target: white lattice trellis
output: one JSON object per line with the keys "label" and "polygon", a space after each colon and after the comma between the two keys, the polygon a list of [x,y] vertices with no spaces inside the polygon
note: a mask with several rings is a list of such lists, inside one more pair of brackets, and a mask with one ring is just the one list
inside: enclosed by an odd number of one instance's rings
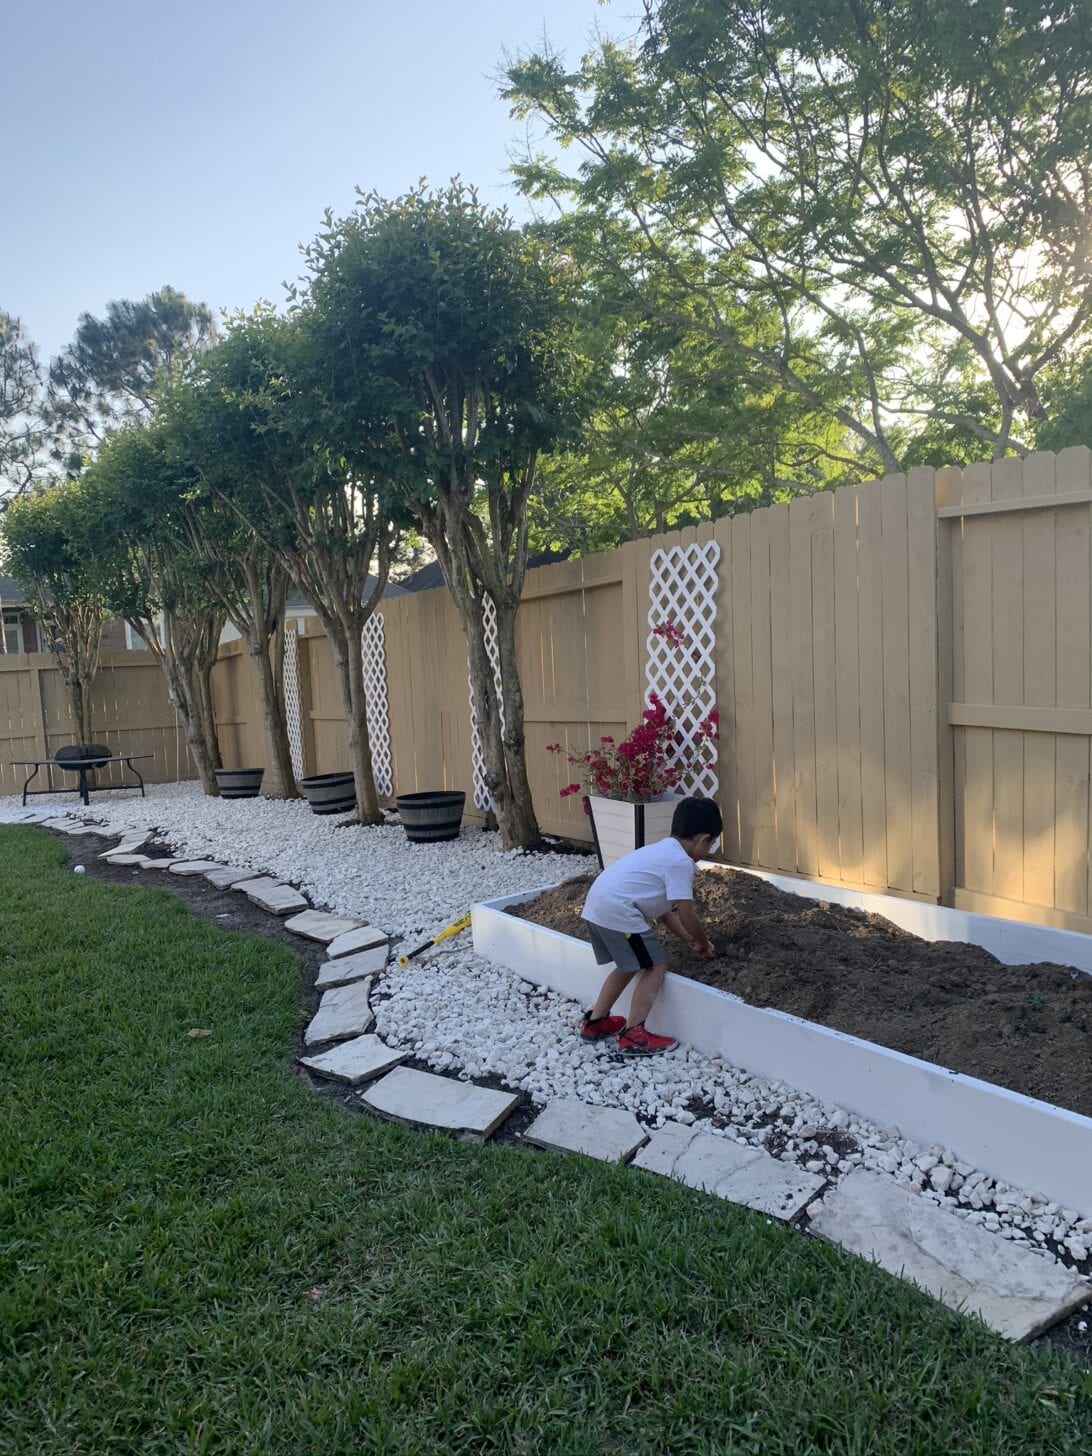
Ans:
{"label": "white lattice trellis", "polygon": [[305,772],[302,726],[297,631],[293,625],[286,625],[284,640],[283,687],[290,753],[293,771],[297,779],[304,778]]}
{"label": "white lattice trellis", "polygon": [[393,786],[385,650],[384,618],[382,612],[373,612],[365,623],[362,640],[362,652],[367,720],[375,785],[380,794],[391,795]]}
{"label": "white lattice trellis", "polygon": [[[492,807],[492,800],[487,788],[484,775],[485,762],[478,726],[473,687],[468,664],[468,679],[471,727],[472,761],[475,805],[485,811]],[[492,667],[495,688],[499,705],[502,730],[504,726],[504,705],[500,682],[499,651],[495,605],[490,597],[485,597],[483,607],[483,620],[486,644]]]}
{"label": "white lattice trellis", "polygon": [[[647,690],[658,695],[688,744],[694,741],[698,726],[716,706],[715,675],[715,625],[720,545],[711,542],[656,550],[652,555],[649,597],[646,678]],[[715,760],[679,786],[689,792],[714,798],[720,785]],[[685,648],[677,648],[652,628],[672,621],[685,638]]]}

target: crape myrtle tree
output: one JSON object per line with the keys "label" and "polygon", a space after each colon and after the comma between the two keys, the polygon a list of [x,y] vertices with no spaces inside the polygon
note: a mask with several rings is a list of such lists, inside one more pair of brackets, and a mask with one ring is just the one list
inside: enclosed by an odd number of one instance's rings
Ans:
{"label": "crape myrtle tree", "polygon": [[0,521],[0,549],[6,568],[19,584],[44,631],[66,688],[73,725],[80,741],[92,742],[91,689],[98,670],[102,632],[107,613],[96,561],[86,549],[83,513],[85,494],[79,482],[63,481],[13,501]]}
{"label": "crape myrtle tree", "polygon": [[177,378],[191,356],[209,345],[216,334],[213,316],[207,305],[192,301],[168,285],[139,300],[110,301],[103,319],[87,313],[81,316],[73,340],[50,365],[44,411],[54,462],[71,475],[77,475],[111,431],[123,424],[149,415],[164,379]]}
{"label": "crape myrtle tree", "polygon": [[1044,415],[1043,379],[1089,348],[1092,314],[1092,79],[1092,13],[1085,1],[828,0],[645,0],[639,33],[632,46],[603,41],[571,71],[548,47],[507,64],[502,87],[517,113],[540,125],[552,144],[549,155],[527,155],[516,170],[527,193],[577,211],[601,233],[603,265],[612,267],[650,317],[686,321],[717,344],[727,368],[737,360],[836,420],[871,467],[892,471],[918,461],[1024,449]]}
{"label": "crape myrtle tree", "polygon": [[[284,636],[289,577],[280,553],[270,541],[270,522],[258,531],[254,522],[268,511],[253,478],[262,446],[249,425],[247,412],[226,397],[219,383],[227,362],[214,347],[194,368],[188,378],[162,395],[155,416],[177,470],[179,523],[195,562],[200,563],[209,597],[217,602],[239,634],[251,661],[261,715],[265,752],[264,796],[287,799],[298,796],[288,735],[284,687]],[[230,339],[218,347],[232,353],[238,340]]]}
{"label": "crape myrtle tree", "polygon": [[370,825],[383,821],[371,761],[361,643],[365,624],[380,603],[398,544],[402,515],[383,479],[373,468],[374,409],[366,410],[364,422],[344,448],[332,445],[326,371],[306,309],[287,319],[264,307],[231,322],[225,339],[195,375],[199,387],[218,394],[231,411],[217,414],[227,472],[210,468],[206,480],[215,498],[261,535],[296,586],[311,603],[330,642],[346,723],[359,822]]}
{"label": "crape myrtle tree", "polygon": [[141,636],[167,678],[170,699],[180,718],[204,793],[213,797],[219,793],[214,771],[222,766],[212,706],[211,677],[226,616],[218,596],[209,590],[210,563],[193,551],[185,527],[183,498],[191,481],[180,467],[167,433],[152,420],[128,424],[107,437],[81,478],[84,491],[85,548],[99,567],[108,608]]}
{"label": "crape myrtle tree", "polygon": [[[326,370],[330,407],[327,427],[348,455],[366,439],[378,474],[393,482],[439,560],[467,639],[471,682],[489,792],[504,846],[530,845],[539,838],[526,769],[522,692],[516,652],[516,616],[526,571],[529,504],[541,454],[556,447],[579,417],[569,265],[541,239],[514,228],[506,212],[487,209],[472,190],[455,181],[444,191],[417,189],[393,201],[363,195],[354,214],[328,225],[307,251],[310,273],[307,320]],[[485,602],[495,606],[499,653],[499,682],[486,647]]]}

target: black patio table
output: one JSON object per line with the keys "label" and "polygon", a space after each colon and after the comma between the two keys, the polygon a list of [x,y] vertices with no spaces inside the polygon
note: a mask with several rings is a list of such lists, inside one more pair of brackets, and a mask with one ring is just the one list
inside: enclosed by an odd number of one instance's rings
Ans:
{"label": "black patio table", "polygon": [[107,751],[80,756],[61,749],[54,757],[37,760],[14,760],[12,765],[33,767],[33,771],[24,782],[22,793],[22,803],[25,808],[27,796],[73,792],[68,787],[52,787],[52,775],[47,772],[50,787],[33,790],[28,787],[43,766],[50,770],[54,767],[79,774],[77,789],[83,805],[89,805],[89,793],[88,774],[94,770],[115,763],[126,765],[137,781],[95,785],[96,792],[125,789],[139,786],[142,797],[146,797],[144,779],[134,765],[134,760],[155,757],[151,753],[129,754],[114,754]]}

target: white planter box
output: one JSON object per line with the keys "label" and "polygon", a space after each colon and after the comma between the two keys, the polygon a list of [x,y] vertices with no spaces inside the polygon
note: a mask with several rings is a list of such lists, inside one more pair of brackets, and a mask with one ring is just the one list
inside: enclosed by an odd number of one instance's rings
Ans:
{"label": "white planter box", "polygon": [[591,821],[597,849],[603,868],[639,847],[657,842],[669,836],[674,810],[681,796],[671,795],[661,800],[640,803],[588,795]]}
{"label": "white planter box", "polygon": [[[1092,1119],[773,1009],[756,1008],[729,994],[670,972],[650,1022],[707,1053],[716,1053],[753,1074],[788,1085],[882,1125],[896,1125],[907,1138],[952,1149],[958,1158],[1019,1188],[1041,1192],[1065,1206],[1092,1215]],[[878,895],[862,894],[761,872],[760,877],[790,891],[878,913],[924,938],[979,944],[1009,964],[1050,960],[1092,971],[1092,937]],[[473,906],[474,950],[526,979],[569,996],[583,1006],[592,1004],[603,976],[589,944],[505,913],[507,907],[536,897],[540,889]]]}

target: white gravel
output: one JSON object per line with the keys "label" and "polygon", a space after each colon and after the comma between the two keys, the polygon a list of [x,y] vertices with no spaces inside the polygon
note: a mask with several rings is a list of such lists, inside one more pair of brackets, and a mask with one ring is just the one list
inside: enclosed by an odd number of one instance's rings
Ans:
{"label": "white gravel", "polygon": [[[832,1183],[858,1165],[877,1172],[964,1218],[1090,1275],[1092,1269],[1092,1210],[1068,1210],[1035,1191],[1014,1189],[963,1163],[948,1149],[911,1143],[894,1127],[879,1127],[842,1109],[817,1102],[787,1086],[763,1081],[716,1057],[682,1047],[669,1055],[636,1062],[620,1058],[608,1045],[584,1044],[576,1034],[580,1008],[563,996],[537,988],[474,954],[466,936],[401,968],[393,958],[372,997],[379,1035],[440,1071],[457,1071],[463,1079],[494,1077],[525,1091],[537,1105],[559,1097],[629,1109],[652,1127],[672,1118],[755,1147],[766,1147],[781,1159],[827,1175]],[[145,800],[117,794],[85,811],[67,801],[55,810],[121,830],[146,829],[185,854],[251,868],[299,887],[315,907],[365,919],[396,937],[423,938],[466,912],[472,902],[555,883],[591,868],[592,857],[497,852],[496,836],[472,830],[441,846],[411,846],[398,826],[364,829],[342,818],[318,818],[303,803],[210,800],[186,784],[153,787]],[[0,823],[22,817],[18,799],[0,799]]]}
{"label": "white gravel", "polygon": [[[272,876],[299,888],[314,907],[364,919],[395,937],[424,938],[468,912],[471,903],[557,882],[593,866],[591,857],[498,851],[498,835],[465,828],[458,839],[439,845],[411,845],[398,823],[367,829],[349,822],[351,816],[315,816],[304,801],[228,800],[205,797],[194,783],[150,786],[146,799],[118,792],[93,800],[88,811],[68,796],[50,799],[48,809],[118,829],[152,829],[154,842],[166,843],[195,859],[212,859]],[[22,817],[19,798],[0,798],[0,823]],[[41,799],[27,807],[43,813]]]}

